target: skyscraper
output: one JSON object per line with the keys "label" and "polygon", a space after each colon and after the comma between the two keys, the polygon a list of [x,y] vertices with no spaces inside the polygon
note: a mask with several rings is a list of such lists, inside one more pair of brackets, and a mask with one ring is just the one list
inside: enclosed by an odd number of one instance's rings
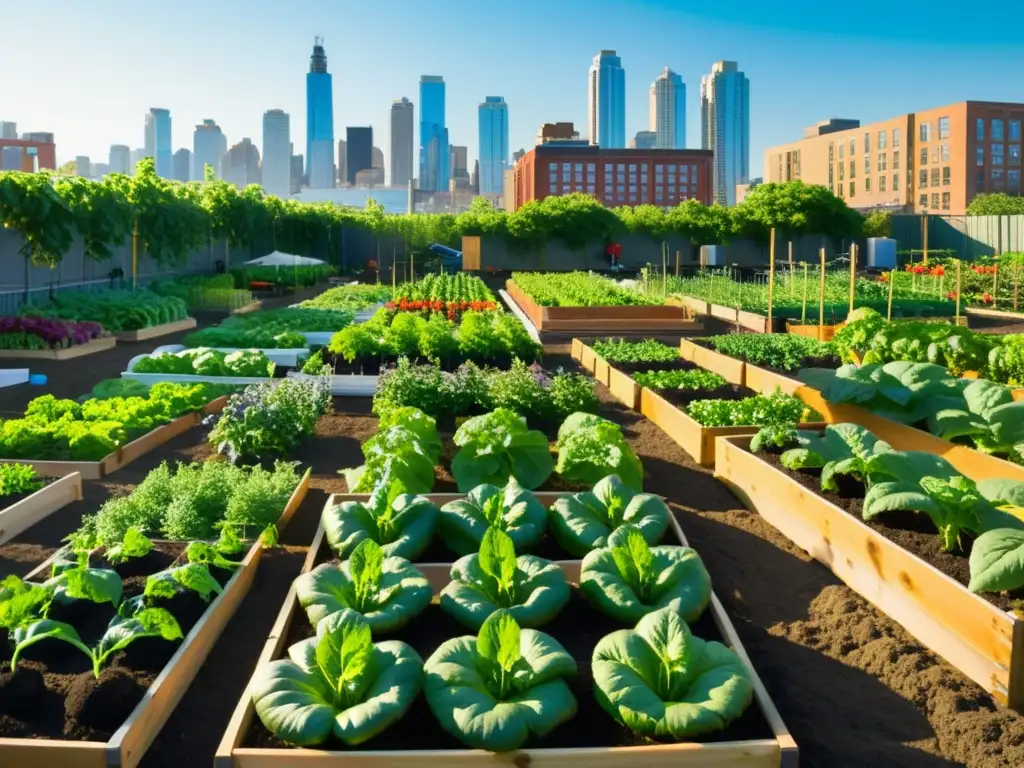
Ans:
{"label": "skyscraper", "polygon": [[314,189],[333,188],[335,184],[332,78],[327,69],[327,57],[320,37],[316,37],[310,61],[310,69],[306,76],[307,96],[307,142],[306,161],[309,187]]}
{"label": "skyscraper", "polygon": [[508,128],[508,105],[501,96],[488,96],[478,109],[479,137],[479,161],[480,167],[479,188],[481,194],[499,194],[503,193],[504,173],[508,166],[509,149]]}
{"label": "skyscraper", "polygon": [[[347,186],[347,144],[345,139],[338,139],[337,146],[336,179],[338,185]],[[307,177],[308,175],[308,166],[307,168]]]}
{"label": "skyscraper", "polygon": [[589,143],[605,148],[626,148],[625,123],[625,76],[620,57],[612,50],[602,50],[593,60],[589,73],[588,102]]}
{"label": "skyscraper", "polygon": [[658,77],[652,83],[650,89],[650,130],[656,133],[655,147],[661,149],[685,149],[685,123],[686,119],[685,98],[685,85],[681,77],[666,66]]}
{"label": "skyscraper", "polygon": [[0,139],[14,140],[18,140],[17,126],[15,122],[0,121]]}
{"label": "skyscraper", "polygon": [[653,149],[657,147],[657,135],[655,131],[638,131],[633,139],[629,140],[628,148],[635,149]]}
{"label": "skyscraper", "polygon": [[109,153],[108,161],[111,173],[126,174],[130,174],[134,171],[131,167],[131,151],[129,147],[125,145],[111,145]]}
{"label": "skyscraper", "polygon": [[390,118],[390,186],[395,187],[406,187],[413,176],[414,140],[414,106],[408,98],[403,97],[399,100],[395,100],[392,104]]}
{"label": "skyscraper", "polygon": [[171,117],[169,110],[160,108],[151,108],[146,116],[145,125],[145,156],[154,158],[156,174],[163,178],[171,178],[173,170],[172,136]]}
{"label": "skyscraper", "polygon": [[710,75],[702,76],[700,100],[701,104],[702,148],[714,150],[713,201],[725,205],[734,205],[736,201],[736,186],[747,182],[749,174],[749,81],[734,61],[721,61],[714,63]]}
{"label": "skyscraper", "polygon": [[190,179],[192,168],[192,152],[186,148],[181,148],[173,154],[173,167],[172,178],[177,181],[188,182]]}
{"label": "skyscraper", "polygon": [[263,120],[262,186],[266,193],[286,200],[291,194],[291,154],[290,121],[289,115],[280,109],[273,109],[264,113]]}
{"label": "skyscraper", "polygon": [[346,180],[349,185],[356,185],[356,175],[361,172],[372,168],[373,131],[371,126],[361,127],[350,127],[346,127]]}
{"label": "skyscraper", "polygon": [[[304,171],[304,159],[302,154],[297,155],[292,154],[290,160],[291,169],[290,188],[291,194],[300,194],[302,185],[302,178]],[[290,150],[294,153],[294,142]]]}
{"label": "skyscraper", "polygon": [[224,156],[222,163],[223,179],[241,189],[253,184],[261,184],[260,159],[259,151],[249,138],[243,138],[241,142],[231,147]]}
{"label": "skyscraper", "polygon": [[449,186],[449,171],[450,167],[448,131],[445,119],[445,84],[442,76],[422,75],[420,81],[420,158],[419,189],[430,191],[447,191]]}
{"label": "skyscraper", "polygon": [[216,179],[222,178],[221,167],[222,158],[227,151],[227,140],[220,127],[211,119],[205,119],[202,124],[195,126],[193,138],[193,157],[192,180],[203,181],[205,177],[205,166],[209,165],[213,168]]}
{"label": "skyscraper", "polygon": [[87,156],[76,156],[75,161],[76,175],[85,178],[92,178],[92,172],[91,168],[92,164],[90,158]]}

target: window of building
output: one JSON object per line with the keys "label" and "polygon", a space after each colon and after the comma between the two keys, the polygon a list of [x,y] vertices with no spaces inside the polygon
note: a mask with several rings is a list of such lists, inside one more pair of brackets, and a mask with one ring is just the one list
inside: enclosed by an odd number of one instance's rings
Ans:
{"label": "window of building", "polygon": [[936,167],[931,169],[930,176],[930,185],[934,187],[935,186],[939,186],[940,182],[940,169]]}
{"label": "window of building", "polygon": [[942,167],[942,186],[951,186],[951,169],[948,167]]}
{"label": "window of building", "polygon": [[950,121],[949,117],[940,117],[938,121],[938,137],[940,140],[949,138],[950,132]]}
{"label": "window of building", "polygon": [[899,170],[900,164],[900,152],[897,150],[892,153],[893,155],[893,161],[892,166],[893,170]]}
{"label": "window of building", "polygon": [[851,198],[855,196],[855,182],[851,180],[849,183],[849,195]]}
{"label": "window of building", "polygon": [[900,145],[900,128],[892,128],[892,146],[897,149]]}
{"label": "window of building", "polygon": [[574,163],[574,171],[578,173],[582,173],[583,169],[583,163]]}
{"label": "window of building", "polygon": [[939,162],[939,147],[933,147],[931,154],[931,161],[933,164]]}
{"label": "window of building", "polygon": [[838,166],[838,177],[840,182],[845,181],[845,164],[841,162]]}
{"label": "window of building", "polygon": [[864,137],[864,152],[866,153],[870,152],[870,133],[865,132]]}
{"label": "window of building", "polygon": [[985,137],[985,122],[983,118],[978,118],[976,121],[976,139],[979,141],[983,141]]}
{"label": "window of building", "polygon": [[588,184],[586,188],[586,192],[590,195],[594,195],[595,193],[595,185],[591,184]]}
{"label": "window of building", "polygon": [[992,141],[1004,141],[1004,124],[1002,119],[991,119],[991,137]]}
{"label": "window of building", "polygon": [[887,148],[887,141],[888,135],[885,130],[879,130],[877,136],[877,150],[883,150]]}
{"label": "window of building", "polygon": [[864,187],[865,193],[871,193],[871,178],[869,177],[864,179]]}
{"label": "window of building", "polygon": [[892,192],[899,192],[899,174],[894,174],[892,178]]}
{"label": "window of building", "polygon": [[950,210],[950,192],[944,192],[941,196],[941,206],[942,210]]}
{"label": "window of building", "polygon": [[866,175],[871,173],[871,159],[869,155],[864,155],[864,171]]}
{"label": "window of building", "polygon": [[562,187],[562,194],[568,194],[571,190],[570,191],[570,186],[567,184],[563,184]]}
{"label": "window of building", "polygon": [[845,143],[840,142],[838,148],[838,155],[839,159],[843,159],[845,151]]}
{"label": "window of building", "polygon": [[1021,187],[1021,170],[1007,170],[1007,186],[1012,190],[1019,192]]}
{"label": "window of building", "polygon": [[849,175],[851,179],[856,178],[856,166],[855,161],[851,159],[849,162]]}
{"label": "window of building", "polygon": [[991,179],[994,187],[1001,187],[1003,183],[1003,171],[1000,169],[991,169]]}
{"label": "window of building", "polygon": [[928,173],[926,169],[922,169],[919,173],[919,187],[924,188],[928,187]]}
{"label": "window of building", "polygon": [[930,124],[926,122],[922,122],[919,127],[919,140],[923,142],[929,141],[930,137]]}
{"label": "window of building", "polygon": [[923,208],[928,208],[928,194],[921,194],[919,200],[919,206]]}
{"label": "window of building", "polygon": [[1008,162],[1009,165],[1021,165],[1021,145],[1017,144],[1010,144],[1008,147],[1008,153],[1009,157]]}
{"label": "window of building", "polygon": [[878,179],[878,192],[885,192],[886,188],[887,176],[880,176]]}
{"label": "window of building", "polygon": [[927,165],[928,161],[928,151],[927,147],[922,147],[920,150],[919,164],[923,166],[923,165]]}
{"label": "window of building", "polygon": [[587,165],[587,169],[588,173],[593,173],[596,171],[596,167],[595,163],[588,163]]}
{"label": "window of building", "polygon": [[618,184],[617,186],[617,190],[616,190],[619,196],[622,197],[625,193],[625,188],[624,184]]}
{"label": "window of building", "polygon": [[941,161],[945,163],[950,162],[950,152],[948,143],[943,143],[941,146]]}
{"label": "window of building", "polygon": [[980,193],[985,191],[985,175],[984,171],[977,171],[975,181],[976,192]]}
{"label": "window of building", "polygon": [[562,174],[563,178],[568,178],[570,174],[571,170],[571,163],[565,162],[562,165]]}
{"label": "window of building", "polygon": [[855,144],[855,138],[850,137],[849,142],[849,150],[851,157],[856,153]]}
{"label": "window of building", "polygon": [[931,209],[938,209],[940,204],[940,197],[939,193],[931,193]]}
{"label": "window of building", "polygon": [[883,153],[878,155],[878,171],[887,171],[887,154]]}
{"label": "window of building", "polygon": [[845,188],[844,186],[841,182],[838,186],[838,197],[841,199],[845,199]]}
{"label": "window of building", "polygon": [[985,152],[983,146],[978,146],[976,149],[976,165],[979,167],[983,167],[985,164]]}
{"label": "window of building", "polygon": [[1003,165],[1004,154],[1003,156],[1004,145],[1000,144],[991,144],[991,150],[992,156],[991,161],[991,165],[995,166],[999,166]]}

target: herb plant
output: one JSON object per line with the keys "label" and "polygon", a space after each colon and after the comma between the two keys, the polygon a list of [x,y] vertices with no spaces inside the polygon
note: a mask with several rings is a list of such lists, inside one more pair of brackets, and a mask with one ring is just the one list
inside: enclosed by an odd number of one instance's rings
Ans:
{"label": "herb plant", "polygon": [[31,465],[13,464],[0,464],[0,497],[21,494],[32,493],[42,488],[47,483],[37,477],[36,471]]}
{"label": "herb plant", "polygon": [[834,344],[827,342],[820,342],[815,339],[794,334],[731,334],[712,337],[708,340],[717,352],[757,365],[788,372],[792,372],[804,367],[807,359],[827,359],[836,357]]}
{"label": "herb plant", "polygon": [[738,400],[723,400],[717,399],[697,400],[690,403],[686,409],[687,414],[704,427],[752,426],[777,425],[795,425],[805,420],[807,409],[803,401],[794,396],[785,394],[779,389],[769,395],[758,395]]}

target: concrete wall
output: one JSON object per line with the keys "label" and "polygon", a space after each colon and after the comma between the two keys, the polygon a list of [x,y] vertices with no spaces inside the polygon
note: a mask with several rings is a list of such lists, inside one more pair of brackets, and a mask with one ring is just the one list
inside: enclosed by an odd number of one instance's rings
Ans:
{"label": "concrete wall", "polygon": [[[961,256],[969,259],[1013,251],[1024,251],[1024,216],[942,216],[928,215],[927,219],[928,249],[954,250]],[[922,215],[900,215],[892,217],[892,236],[898,241],[900,250],[922,250],[923,244]]]}

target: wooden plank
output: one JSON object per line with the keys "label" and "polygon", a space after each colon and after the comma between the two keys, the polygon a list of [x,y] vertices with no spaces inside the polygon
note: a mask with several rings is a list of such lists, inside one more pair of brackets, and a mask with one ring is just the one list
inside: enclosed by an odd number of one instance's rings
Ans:
{"label": "wooden plank", "polygon": [[757,333],[769,333],[772,331],[768,326],[768,318],[764,315],[752,312],[740,310],[737,314],[736,322],[742,327]]}
{"label": "wooden plank", "polygon": [[776,389],[780,389],[787,394],[793,395],[804,385],[798,380],[754,365],[747,362],[744,369],[744,385],[755,392],[766,394],[773,393]]}
{"label": "wooden plank", "polygon": [[611,374],[612,367],[606,360],[595,353],[593,372],[594,378],[600,383],[608,387]]}
{"label": "wooden plank", "polygon": [[607,378],[604,382],[613,396],[629,408],[638,410],[640,405],[640,385],[633,379],[631,375],[609,366]]}
{"label": "wooden plank", "polygon": [[802,386],[794,393],[810,407],[819,413],[827,423],[838,423],[849,422],[863,426],[898,450],[905,451],[912,450],[933,453],[943,457],[965,476],[976,481],[993,478],[1004,478],[1024,481],[1024,467],[980,452],[967,446],[957,445],[910,426],[901,424],[875,414],[864,408],[852,405],[826,403],[818,391],[806,386]]}
{"label": "wooden plank", "polygon": [[652,390],[645,387],[641,389],[641,412],[687,452],[699,465],[709,467],[714,465],[715,451],[715,438],[724,435],[752,435],[759,431],[760,426],[745,426],[709,428],[704,427]]}
{"label": "wooden plank", "polygon": [[700,367],[720,375],[732,384],[742,385],[744,381],[744,373],[745,365],[744,361],[733,358],[708,348],[693,344],[691,355],[688,359]]}
{"label": "wooden plank", "polygon": [[0,544],[4,544],[56,511],[73,502],[82,499],[82,479],[80,473],[75,472],[63,477],[16,503],[0,511]]}
{"label": "wooden plank", "polygon": [[93,354],[114,348],[117,341],[116,337],[110,336],[91,340],[87,343],[59,349],[30,350],[8,349],[0,349],[0,359],[30,359],[63,361]]}
{"label": "wooden plank", "polygon": [[481,268],[481,238],[478,236],[462,236],[462,267],[463,271],[479,271]]}
{"label": "wooden plank", "polygon": [[581,340],[573,337],[570,348],[570,354],[573,359],[580,361],[584,344]]}
{"label": "wooden plank", "polygon": [[0,738],[0,765],[16,768],[106,768],[106,746],[103,742],[36,739]]}
{"label": "wooden plank", "polygon": [[738,315],[738,310],[733,307],[729,307],[722,305],[710,304],[710,314],[714,317],[724,320],[730,323],[735,323]]}
{"label": "wooden plank", "polygon": [[583,368],[589,373],[593,374],[596,355],[592,348],[586,345],[584,345],[581,352],[580,363]]}
{"label": "wooden plank", "polygon": [[119,331],[115,333],[117,340],[125,342],[139,342],[191,329],[197,327],[197,319],[188,317],[182,320],[130,331]]}
{"label": "wooden plank", "polygon": [[[846,323],[841,323],[834,325],[824,325],[820,326],[816,325],[795,323],[786,320],[786,330],[789,333],[823,341],[831,341],[834,337],[837,331],[844,327]],[[820,330],[820,340],[819,337],[819,328]]]}
{"label": "wooden plank", "polygon": [[905,627],[916,638],[974,680],[1004,704],[1008,702],[1010,665],[1014,640],[1021,635],[1020,620],[1000,610],[959,583],[801,485],[748,451],[749,438],[724,438],[719,440],[715,473],[749,509],[756,512],[878,608]]}

